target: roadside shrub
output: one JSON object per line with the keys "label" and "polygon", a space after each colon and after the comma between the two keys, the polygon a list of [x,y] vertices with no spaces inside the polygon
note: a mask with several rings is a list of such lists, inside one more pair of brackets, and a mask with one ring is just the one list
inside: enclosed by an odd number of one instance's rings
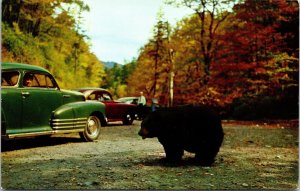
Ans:
{"label": "roadside shrub", "polygon": [[230,106],[232,112],[228,115],[230,118],[244,120],[250,120],[273,119],[285,119],[298,118],[299,112],[298,98],[299,92],[297,87],[290,87],[278,94],[274,95],[262,94],[254,96],[250,95],[244,96],[233,101],[233,102]]}

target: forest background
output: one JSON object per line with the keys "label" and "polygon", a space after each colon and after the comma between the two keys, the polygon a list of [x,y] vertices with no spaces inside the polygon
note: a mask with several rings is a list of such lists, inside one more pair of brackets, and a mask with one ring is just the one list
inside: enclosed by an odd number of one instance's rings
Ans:
{"label": "forest background", "polygon": [[176,26],[171,26],[161,11],[157,14],[157,22],[153,29],[152,36],[146,44],[140,48],[139,55],[123,65],[116,64],[111,68],[105,68],[103,64],[90,49],[89,39],[81,27],[81,14],[85,11],[89,11],[89,7],[81,0],[2,0],[2,29],[1,54],[3,62],[18,62],[41,66],[49,70],[56,78],[61,88],[71,89],[81,87],[101,87],[109,89],[115,97],[136,96],[138,92],[143,91],[150,105],[151,98],[157,98],[161,106],[165,106],[189,104],[204,104],[212,106],[220,112],[224,118],[249,119],[298,118],[299,108],[299,7],[297,0],[246,0],[242,1],[232,0],[166,0],[165,3],[174,6],[184,6],[193,10],[194,14],[178,22]]}

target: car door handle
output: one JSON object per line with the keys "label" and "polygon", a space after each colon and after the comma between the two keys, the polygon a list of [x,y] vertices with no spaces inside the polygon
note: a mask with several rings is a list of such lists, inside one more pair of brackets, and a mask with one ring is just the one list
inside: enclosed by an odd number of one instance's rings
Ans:
{"label": "car door handle", "polygon": [[70,98],[70,95],[63,95],[64,98]]}
{"label": "car door handle", "polygon": [[28,92],[23,92],[21,93],[23,97],[29,97],[30,95],[30,93]]}

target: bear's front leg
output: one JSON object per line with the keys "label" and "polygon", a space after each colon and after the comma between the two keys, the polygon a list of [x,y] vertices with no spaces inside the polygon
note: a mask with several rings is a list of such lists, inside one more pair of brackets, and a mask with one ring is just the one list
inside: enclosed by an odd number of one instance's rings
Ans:
{"label": "bear's front leg", "polygon": [[184,151],[183,149],[177,146],[169,144],[163,144],[164,149],[166,154],[166,158],[168,162],[176,163],[181,161]]}

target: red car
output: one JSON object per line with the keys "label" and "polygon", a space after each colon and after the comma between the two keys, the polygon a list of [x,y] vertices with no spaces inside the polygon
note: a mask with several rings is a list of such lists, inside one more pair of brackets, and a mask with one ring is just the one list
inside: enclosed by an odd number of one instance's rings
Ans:
{"label": "red car", "polygon": [[81,88],[76,90],[83,93],[87,101],[88,100],[92,100],[99,101],[105,104],[105,110],[108,123],[109,122],[118,121],[122,121],[124,125],[130,125],[132,124],[134,119],[135,119],[136,110],[137,106],[133,104],[124,103],[119,101],[114,101],[111,94],[105,89],[99,88]]}

